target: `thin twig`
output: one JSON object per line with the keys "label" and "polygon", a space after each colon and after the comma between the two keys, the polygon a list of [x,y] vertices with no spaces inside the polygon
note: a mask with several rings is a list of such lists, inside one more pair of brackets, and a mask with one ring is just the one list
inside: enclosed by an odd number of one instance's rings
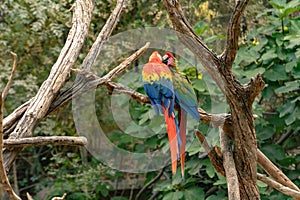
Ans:
{"label": "thin twig", "polygon": [[135,200],[139,200],[140,197],[145,190],[155,182],[161,177],[164,171],[164,168],[162,168],[158,174],[150,181],[145,185],[143,187],[138,193],[136,196]]}
{"label": "thin twig", "polygon": [[12,83],[15,73],[17,65],[17,54],[11,51],[10,53],[13,55],[13,64],[11,73],[7,83],[3,91],[2,95],[3,101],[4,101],[8,93]]}
{"label": "thin twig", "polygon": [[67,145],[71,146],[73,145],[84,146],[87,144],[87,140],[86,138],[82,136],[78,137],[74,136],[39,136],[37,137],[24,138],[16,139],[8,139],[4,140],[4,147],[6,148],[10,148],[14,147],[14,148],[18,147],[35,146],[55,145]]}
{"label": "thin twig", "polygon": [[281,135],[281,136],[275,144],[281,145],[288,137],[289,139],[289,137],[293,132],[294,131],[290,130],[289,131]]}
{"label": "thin twig", "polygon": [[2,92],[0,92],[0,170],[1,182],[3,186],[8,193],[11,199],[14,200],[21,200],[21,198],[16,194],[11,186],[7,176],[6,171],[4,166],[3,157],[3,106],[4,100],[2,97]]}
{"label": "thin twig", "polygon": [[20,193],[18,183],[17,171],[16,160],[13,164],[13,181],[14,189],[15,193],[19,195]]}
{"label": "thin twig", "polygon": [[65,192],[62,197],[54,197],[50,200],[65,200],[65,199],[67,195]]}
{"label": "thin twig", "polygon": [[300,198],[300,192],[285,186],[273,180],[262,174],[258,173],[257,174],[257,179],[263,182],[277,190],[285,194],[294,198],[295,199],[299,200]]}
{"label": "thin twig", "polygon": [[26,194],[27,200],[33,200],[32,196],[27,192]]}

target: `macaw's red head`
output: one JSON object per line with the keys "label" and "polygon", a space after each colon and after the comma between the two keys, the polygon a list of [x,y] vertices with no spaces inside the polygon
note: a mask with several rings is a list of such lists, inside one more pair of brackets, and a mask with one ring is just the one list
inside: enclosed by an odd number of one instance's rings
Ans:
{"label": "macaw's red head", "polygon": [[177,65],[177,60],[171,52],[166,52],[164,56],[163,55],[163,60],[162,62],[168,66],[171,67],[176,67]]}
{"label": "macaw's red head", "polygon": [[162,63],[162,58],[160,54],[156,51],[154,51],[149,58],[149,62]]}

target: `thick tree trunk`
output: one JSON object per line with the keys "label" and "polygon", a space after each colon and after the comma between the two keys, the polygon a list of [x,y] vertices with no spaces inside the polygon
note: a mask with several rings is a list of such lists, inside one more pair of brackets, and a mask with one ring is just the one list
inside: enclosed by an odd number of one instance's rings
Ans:
{"label": "thick tree trunk", "polygon": [[257,171],[256,164],[257,159],[256,150],[257,152],[256,136],[254,126],[254,121],[252,111],[252,104],[255,98],[261,91],[264,86],[264,83],[260,75],[252,79],[247,85],[241,85],[236,79],[231,70],[238,48],[238,39],[240,31],[240,18],[249,0],[240,1],[236,1],[236,5],[230,21],[227,33],[227,37],[226,48],[221,56],[216,56],[201,40],[195,33],[185,17],[180,5],[178,1],[168,0],[164,0],[164,4],[173,24],[173,28],[178,32],[178,37],[195,55],[223,92],[230,107],[233,125],[234,147],[234,161],[236,166],[231,167],[236,167],[239,184],[240,195],[241,199],[260,199],[257,184],[257,176],[256,178]]}

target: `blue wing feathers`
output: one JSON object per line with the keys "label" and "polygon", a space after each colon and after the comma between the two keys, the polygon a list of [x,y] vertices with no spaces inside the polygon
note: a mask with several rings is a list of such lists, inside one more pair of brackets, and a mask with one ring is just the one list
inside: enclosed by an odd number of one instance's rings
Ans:
{"label": "blue wing feathers", "polygon": [[179,92],[175,92],[175,100],[178,105],[179,105],[197,121],[201,120],[200,119],[200,115],[198,111],[197,103],[195,101],[181,98],[181,96],[177,93]]}

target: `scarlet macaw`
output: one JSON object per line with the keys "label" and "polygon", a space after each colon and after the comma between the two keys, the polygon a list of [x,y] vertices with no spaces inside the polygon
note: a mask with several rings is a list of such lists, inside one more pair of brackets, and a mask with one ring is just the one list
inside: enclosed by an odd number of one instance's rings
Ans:
{"label": "scarlet macaw", "polygon": [[174,89],[175,95],[175,101],[179,107],[178,117],[180,138],[181,143],[179,151],[180,155],[181,169],[182,177],[184,177],[185,154],[186,138],[187,112],[199,123],[200,118],[197,105],[197,100],[196,95],[192,86],[190,82],[186,76],[178,72],[180,70],[176,69],[177,61],[173,54],[167,51],[163,57],[163,61],[171,70]]}
{"label": "scarlet macaw", "polygon": [[142,72],[142,77],[144,88],[157,115],[160,113],[164,114],[170,148],[171,155],[172,169],[172,173],[175,174],[177,167],[177,155],[179,158],[179,147],[178,145],[182,142],[178,141],[179,137],[177,137],[177,130],[178,130],[175,119],[174,109],[175,95],[173,85],[173,80],[171,71],[168,66],[162,63],[162,58],[160,54],[156,51],[154,51],[149,58],[149,62],[144,65]]}

